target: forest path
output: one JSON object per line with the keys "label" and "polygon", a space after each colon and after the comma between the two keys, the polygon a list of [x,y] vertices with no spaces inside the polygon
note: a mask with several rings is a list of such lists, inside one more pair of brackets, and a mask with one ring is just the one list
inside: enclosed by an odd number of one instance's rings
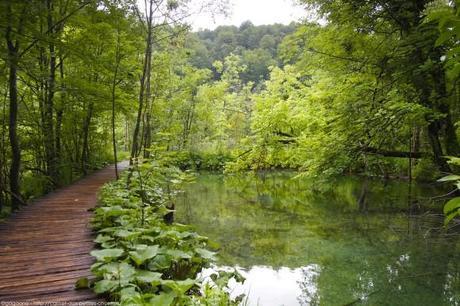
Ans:
{"label": "forest path", "polygon": [[[39,305],[43,303],[54,303],[59,306],[65,302],[94,302],[101,301],[89,290],[75,290],[75,283],[79,278],[91,276],[90,267],[94,260],[89,254],[94,245],[92,232],[89,223],[92,214],[89,209],[95,207],[98,191],[102,185],[115,178],[114,166],[110,166],[102,170],[97,171],[71,185],[55,191],[39,199],[12,216],[4,223],[0,224],[0,305],[6,305],[10,302],[26,302],[20,305]],[[119,168],[127,167],[127,162],[119,163]]]}

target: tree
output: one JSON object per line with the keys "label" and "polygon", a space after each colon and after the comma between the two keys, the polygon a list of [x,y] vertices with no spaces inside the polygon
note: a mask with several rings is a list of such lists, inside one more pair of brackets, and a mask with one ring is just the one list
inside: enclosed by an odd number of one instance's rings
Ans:
{"label": "tree", "polygon": [[339,1],[304,1],[329,20],[330,27],[339,26],[347,28],[364,37],[381,39],[380,46],[391,44],[394,48],[385,52],[372,52],[360,58],[356,56],[360,49],[355,46],[352,40],[342,42],[340,53],[310,49],[310,51],[348,61],[362,62],[362,69],[376,67],[375,73],[379,80],[394,81],[396,75],[399,83],[405,82],[411,87],[406,94],[407,99],[410,95],[417,104],[432,111],[425,113],[426,130],[434,160],[441,171],[448,171],[449,167],[443,157],[445,153],[452,155],[458,154],[458,142],[452,118],[451,103],[447,93],[447,80],[441,57],[441,48],[436,46],[435,42],[439,35],[434,23],[424,22],[425,9],[430,1],[386,1],[382,6],[381,1],[370,1],[363,5],[358,1]]}
{"label": "tree", "polygon": [[[7,23],[5,33],[5,37],[7,48],[8,82],[9,110],[9,139],[11,147],[12,159],[9,176],[9,192],[12,194],[11,201],[12,210],[17,210],[22,202],[19,179],[21,163],[21,152],[17,130],[18,110],[18,77],[17,73],[21,49],[21,45],[20,36],[22,35],[28,6],[24,3],[20,3],[13,7],[14,3],[8,2],[4,11],[6,16]],[[20,12],[16,15],[12,14],[14,9]]]}

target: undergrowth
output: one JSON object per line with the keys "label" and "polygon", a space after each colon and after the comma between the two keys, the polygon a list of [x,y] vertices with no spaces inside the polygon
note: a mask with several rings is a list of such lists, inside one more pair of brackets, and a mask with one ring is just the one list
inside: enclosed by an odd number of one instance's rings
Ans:
{"label": "undergrowth", "polygon": [[109,300],[122,305],[237,305],[243,297],[231,299],[226,288],[229,279],[233,278],[239,281],[244,281],[236,271],[230,272],[218,271],[205,281],[199,276],[202,269],[208,267],[213,263],[216,254],[208,249],[208,239],[191,230],[188,226],[173,222],[174,200],[184,184],[194,177],[189,173],[181,171],[177,168],[164,166],[160,163],[149,161],[133,167],[124,173],[120,180],[105,185],[101,191],[99,205],[95,210],[92,225],[97,234],[96,242],[99,249],[91,252],[97,261],[90,269],[96,278],[90,282],[86,279],[79,280],[77,287],[90,287],[96,293],[104,296]]}

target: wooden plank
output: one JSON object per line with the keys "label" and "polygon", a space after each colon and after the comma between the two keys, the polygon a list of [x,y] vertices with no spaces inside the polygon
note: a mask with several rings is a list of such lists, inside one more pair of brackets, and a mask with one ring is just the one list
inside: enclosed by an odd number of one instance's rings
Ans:
{"label": "wooden plank", "polygon": [[25,277],[37,276],[49,274],[59,273],[72,271],[84,269],[87,269],[88,265],[94,264],[92,259],[87,261],[83,261],[79,264],[64,262],[52,263],[56,266],[38,267],[34,267],[34,269],[22,269],[18,267],[15,270],[3,271],[0,277],[0,281],[9,281],[13,278],[17,277],[19,275],[24,278]]}
{"label": "wooden plank", "polygon": [[[90,267],[94,260],[88,253],[95,247],[92,241],[94,238],[90,229],[89,224],[92,215],[90,209],[96,205],[98,189],[106,182],[114,179],[114,171],[113,166],[97,172],[71,185],[44,196],[10,217],[6,222],[0,224],[0,304],[4,301],[29,303],[102,302],[104,301],[88,290],[78,291],[74,289],[75,283],[80,277],[91,276]],[[121,163],[119,168],[127,167],[127,163]]]}

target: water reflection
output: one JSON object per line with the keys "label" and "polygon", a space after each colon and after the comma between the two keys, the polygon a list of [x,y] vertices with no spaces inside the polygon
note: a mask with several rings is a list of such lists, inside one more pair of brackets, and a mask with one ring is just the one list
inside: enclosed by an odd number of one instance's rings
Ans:
{"label": "water reflection", "polygon": [[[237,283],[232,279],[230,283],[232,297],[236,297],[244,293],[248,301],[248,305],[314,305],[317,300],[317,287],[315,281],[319,273],[319,266],[314,265],[292,269],[287,267],[283,267],[276,269],[272,267],[260,266],[254,266],[249,269],[245,269],[240,267],[235,267],[246,279],[245,284]],[[208,269],[202,273],[204,277],[213,273],[216,269]],[[217,269],[231,270],[234,267],[226,267],[224,266]]]}
{"label": "water reflection", "polygon": [[200,176],[195,184],[191,185],[177,205],[177,221],[195,225],[198,232],[208,236],[220,244],[220,265],[237,267],[248,280],[243,286],[235,285],[233,289],[235,296],[243,292],[248,293],[249,305],[458,305],[460,300],[459,255],[457,234],[447,233],[441,227],[442,219],[436,204],[427,202],[426,198],[443,192],[426,186],[412,186],[412,199],[426,199],[418,201],[418,209],[414,211],[408,203],[408,186],[397,182],[389,183],[374,181],[363,182],[357,179],[345,178],[335,185],[325,186],[303,180],[294,180],[290,173],[271,173],[262,177],[240,176],[227,177],[210,174]]}

